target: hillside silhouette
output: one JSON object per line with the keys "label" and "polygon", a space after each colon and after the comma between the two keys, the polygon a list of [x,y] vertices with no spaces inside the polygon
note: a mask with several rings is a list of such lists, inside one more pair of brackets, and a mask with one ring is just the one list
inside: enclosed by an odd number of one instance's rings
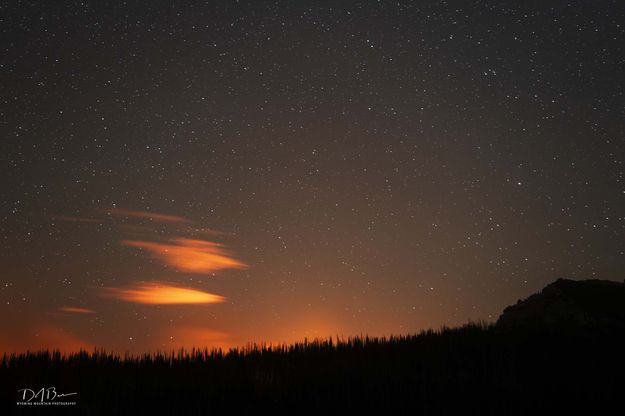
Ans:
{"label": "hillside silhouette", "polygon": [[625,283],[605,280],[588,280],[578,281],[563,279],[559,279],[544,288],[541,292],[533,295],[523,301],[519,300],[517,304],[505,308],[497,323],[501,326],[542,326],[559,327],[566,326],[582,330],[595,328],[608,329],[625,329]]}
{"label": "hillside silhouette", "polygon": [[218,350],[196,350],[123,357],[98,351],[66,355],[47,351],[4,356],[0,364],[1,414],[31,413],[35,409],[16,406],[18,388],[53,386],[60,392],[76,392],[76,406],[56,410],[79,414],[261,414],[269,412],[276,414],[455,414],[493,415],[528,414],[597,414],[622,405],[622,393],[625,386],[625,335],[622,311],[623,284],[603,281],[578,282],[559,280],[526,300],[505,309],[497,324],[471,323],[461,327],[424,331],[416,335],[381,338],[364,337],[318,340],[279,346],[254,345],[225,352]]}

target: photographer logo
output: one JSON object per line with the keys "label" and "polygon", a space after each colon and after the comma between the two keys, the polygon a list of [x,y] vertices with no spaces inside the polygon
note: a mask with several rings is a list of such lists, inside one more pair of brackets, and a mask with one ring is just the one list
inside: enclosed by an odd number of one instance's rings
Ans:
{"label": "photographer logo", "polygon": [[57,392],[56,387],[43,387],[39,389],[23,388],[18,390],[18,401],[15,403],[20,406],[48,406],[52,405],[57,406],[69,406],[76,405],[76,402],[72,399],[78,394],[77,392],[67,393],[61,393]]}

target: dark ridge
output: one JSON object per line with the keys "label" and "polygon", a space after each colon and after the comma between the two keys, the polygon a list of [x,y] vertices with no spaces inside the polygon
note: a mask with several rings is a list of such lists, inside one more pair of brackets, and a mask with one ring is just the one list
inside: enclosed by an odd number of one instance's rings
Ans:
{"label": "dark ridge", "polygon": [[526,299],[506,308],[498,319],[497,324],[504,327],[515,326],[539,326],[583,328],[625,329],[625,283],[605,280],[587,280],[577,281],[565,279],[559,279],[544,288],[541,292],[530,296]]}

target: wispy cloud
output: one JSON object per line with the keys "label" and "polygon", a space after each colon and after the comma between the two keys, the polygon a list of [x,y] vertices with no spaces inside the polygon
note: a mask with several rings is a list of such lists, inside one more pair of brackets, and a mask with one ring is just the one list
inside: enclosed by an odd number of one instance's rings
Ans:
{"label": "wispy cloud", "polygon": [[154,242],[138,240],[123,240],[121,243],[127,246],[141,248],[149,251],[156,257],[168,265],[185,272],[207,274],[218,270],[227,269],[243,269],[248,267],[246,264],[233,257],[231,253],[224,249],[221,244],[205,240],[182,238],[175,238],[166,243]]}
{"label": "wispy cloud", "polygon": [[177,304],[201,304],[220,303],[225,301],[225,297],[218,295],[194,289],[170,285],[163,283],[145,283],[123,288],[107,288],[104,294],[110,296],[126,301],[135,303],[156,305]]}
{"label": "wispy cloud", "polygon": [[222,236],[233,235],[230,233],[224,232],[211,229],[209,228],[204,227],[200,228],[195,228],[191,229],[191,233],[195,235],[196,234],[198,234],[210,236]]}
{"label": "wispy cloud", "polygon": [[147,211],[134,210],[126,209],[114,208],[106,211],[109,215],[131,217],[149,220],[154,221],[176,223],[191,223],[192,221],[187,218],[179,216],[153,212]]}
{"label": "wispy cloud", "polygon": [[101,221],[100,219],[83,217],[70,216],[62,215],[54,215],[51,219],[58,221],[70,222],[83,223],[100,223]]}
{"label": "wispy cloud", "polygon": [[86,314],[90,314],[95,313],[95,311],[91,309],[79,307],[77,307],[65,306],[58,309],[63,312],[73,313]]}

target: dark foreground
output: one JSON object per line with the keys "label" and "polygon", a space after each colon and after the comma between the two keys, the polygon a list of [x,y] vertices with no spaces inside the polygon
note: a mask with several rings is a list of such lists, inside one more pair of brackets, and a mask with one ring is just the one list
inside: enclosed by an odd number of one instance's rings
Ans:
{"label": "dark foreground", "polygon": [[[125,359],[101,353],[83,353],[66,357],[47,352],[5,357],[0,366],[1,414],[23,413],[137,414],[259,414],[266,411],[283,414],[388,413],[485,415],[555,413],[599,414],[611,407],[622,410],[625,381],[625,331],[606,328],[508,329],[495,326],[471,324],[460,328],[424,332],[418,335],[386,339],[357,338],[341,342],[327,340],[276,348],[259,347],[225,353],[202,351]],[[76,406],[20,407],[16,405],[19,388],[39,388],[54,386],[57,392],[78,392],[75,396],[64,398],[76,401]]]}

